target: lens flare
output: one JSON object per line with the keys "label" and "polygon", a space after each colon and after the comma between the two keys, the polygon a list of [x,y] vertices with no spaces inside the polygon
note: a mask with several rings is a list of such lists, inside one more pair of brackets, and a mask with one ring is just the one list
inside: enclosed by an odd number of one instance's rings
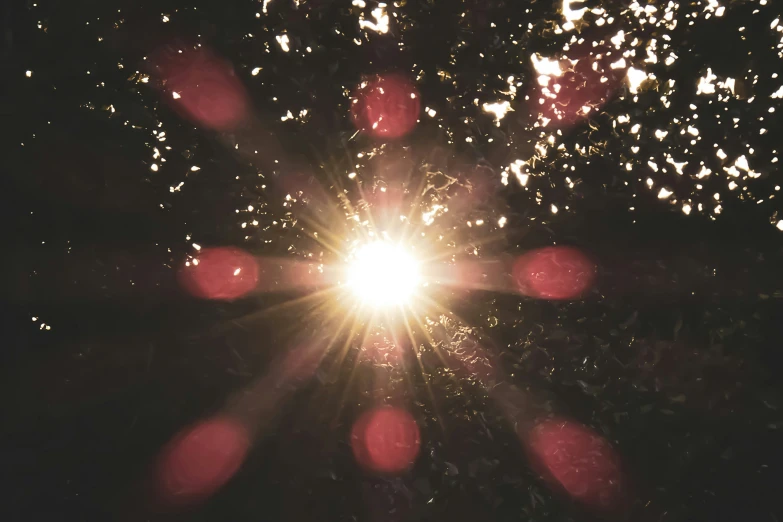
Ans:
{"label": "lens flare", "polygon": [[346,278],[348,287],[361,304],[375,308],[384,308],[409,304],[421,282],[419,264],[413,256],[401,246],[385,241],[378,241],[361,246],[348,264]]}
{"label": "lens flare", "polygon": [[354,454],[360,466],[366,470],[381,473],[400,473],[411,467],[415,461],[419,453],[421,441],[419,428],[413,416],[404,409],[389,407],[382,407],[365,412],[353,425],[351,436],[351,443]]}
{"label": "lens flare", "polygon": [[619,457],[607,440],[588,428],[577,423],[560,419],[548,419],[539,423],[529,434],[528,449],[534,464],[550,483],[559,484],[569,495],[594,508],[604,511],[620,509],[627,500],[627,491]]}
{"label": "lens flare", "polygon": [[225,484],[240,468],[250,448],[249,436],[245,428],[237,421],[227,418],[214,418],[203,422],[184,431],[172,440],[159,457],[157,464],[157,473],[156,480],[157,492],[165,503],[175,505],[188,505],[202,500],[211,495]]}
{"label": "lens flare", "polygon": [[219,131],[230,131],[240,123],[248,112],[249,102],[244,86],[235,73],[232,65],[207,49],[195,49],[183,44],[167,46],[155,52],[150,61],[154,67],[154,74],[163,86],[164,100],[182,117],[196,124]]}
{"label": "lens flare", "polygon": [[410,132],[416,126],[421,108],[420,101],[420,96],[414,84],[407,78],[400,74],[389,74],[375,77],[363,82],[354,93],[351,111],[354,122],[357,128],[366,130],[374,137],[384,139],[400,138]]}
{"label": "lens flare", "polygon": [[577,248],[564,246],[553,246],[535,250],[518,258],[513,266],[512,275],[520,292],[540,299],[557,300],[565,300],[578,298],[591,288],[596,277],[596,266],[587,255]]}
{"label": "lens flare", "polygon": [[230,247],[203,248],[196,256],[185,261],[178,275],[180,283],[187,292],[196,297],[204,299],[221,300],[233,300],[246,295],[255,289],[259,281],[259,267],[255,257],[241,249]]}

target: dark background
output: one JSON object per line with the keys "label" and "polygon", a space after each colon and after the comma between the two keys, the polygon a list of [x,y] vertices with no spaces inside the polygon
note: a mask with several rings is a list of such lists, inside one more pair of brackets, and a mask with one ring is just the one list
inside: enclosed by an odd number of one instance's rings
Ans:
{"label": "dark background", "polygon": [[[426,346],[406,399],[422,430],[422,452],[413,470],[395,479],[367,476],[355,465],[348,441],[351,422],[370,403],[380,370],[399,383],[404,372],[377,368],[351,354],[345,364],[359,366],[352,381],[347,368],[336,380],[315,375],[279,405],[237,476],[209,500],[184,512],[156,514],[144,507],[144,477],[155,454],[183,426],[221,410],[229,397],[255,382],[275,359],[322,324],[300,310],[272,316],[257,313],[291,296],[255,296],[229,304],[197,302],[178,290],[174,273],[192,243],[239,246],[256,255],[300,258],[319,249],[299,223],[284,229],[269,224],[309,211],[302,206],[282,210],[278,190],[291,164],[331,191],[330,180],[354,169],[357,152],[376,150],[359,168],[370,193],[402,171],[459,173],[460,182],[489,186],[478,205],[455,211],[454,222],[509,217],[501,239],[481,248],[484,259],[555,243],[576,244],[598,260],[600,279],[585,300],[559,304],[480,291],[447,303],[474,335],[489,342],[508,378],[538,405],[596,428],[616,446],[635,484],[629,520],[779,520],[783,456],[780,384],[783,299],[781,231],[777,230],[780,138],[780,101],[769,97],[782,84],[775,2],[730,2],[724,17],[705,17],[707,2],[678,3],[676,29],[642,23],[627,2],[602,2],[614,22],[598,29],[591,14],[580,35],[589,42],[622,29],[642,42],[632,63],[656,74],[659,86],[633,95],[622,86],[590,121],[577,122],[555,138],[565,146],[531,165],[528,187],[499,185],[500,171],[517,158],[531,158],[540,135],[523,92],[536,81],[529,54],[554,55],[572,36],[550,30],[561,19],[555,2],[412,1],[387,9],[398,14],[389,35],[359,33],[358,8],[345,2],[272,0],[265,14],[258,2],[7,1],[3,3],[0,59],[2,278],[2,520],[583,520],[596,516],[552,491],[531,471],[513,430],[476,380],[441,364]],[[137,82],[146,55],[175,38],[201,42],[231,62],[253,101],[255,129],[222,134],[193,126],[162,104],[153,86]],[[364,75],[388,70],[418,72],[422,105],[437,110],[437,119],[424,117],[411,135],[381,147],[365,134],[353,140],[347,95]],[[695,85],[709,67],[719,78],[736,77],[740,94],[697,96]],[[760,178],[742,177],[733,192],[714,152],[719,146],[727,155],[726,166],[744,153]],[[499,127],[479,106],[503,98],[509,74],[524,83]],[[645,43],[666,33],[678,58],[673,66],[643,64]],[[263,158],[250,160],[231,146],[249,140],[270,144]],[[684,174],[651,171],[647,159],[664,166],[666,153],[688,163]],[[463,229],[464,255],[494,230]],[[151,172],[152,147],[172,146],[158,172]],[[455,325],[444,319],[432,330],[446,340],[455,335]],[[240,228],[250,204],[261,225],[250,231]],[[274,39],[284,30],[292,39],[292,53],[282,53]],[[676,80],[667,109],[659,98],[668,79]],[[678,133],[689,122],[698,124],[701,140]],[[310,117],[282,122],[280,116],[304,108]],[[714,171],[706,181],[695,178],[702,160]],[[633,145],[641,149],[632,172],[625,169]],[[656,197],[662,185],[675,193],[668,201]],[[431,193],[432,200],[448,203],[451,192]],[[159,128],[167,133],[165,144],[151,133]],[[268,189],[259,186],[258,172],[266,173]],[[682,213],[683,201],[693,202],[691,215]],[[662,142],[652,130],[670,129]],[[624,113],[631,124],[612,125]],[[442,430],[435,413],[449,420]]]}

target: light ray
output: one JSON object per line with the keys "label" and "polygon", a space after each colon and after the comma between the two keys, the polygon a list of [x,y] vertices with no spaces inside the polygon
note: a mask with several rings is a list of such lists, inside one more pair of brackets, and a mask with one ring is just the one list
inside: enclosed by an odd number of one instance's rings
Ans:
{"label": "light ray", "polygon": [[[301,198],[310,208],[300,217],[301,229],[323,249],[318,262],[318,282],[327,285],[305,296],[297,297],[270,307],[253,316],[270,316],[302,309],[307,318],[319,320],[328,342],[320,347],[322,358],[331,354],[325,370],[331,383],[334,376],[348,377],[337,398],[336,419],[344,407],[363,356],[359,353],[348,371],[343,370],[351,350],[364,351],[372,332],[388,330],[395,351],[411,350],[440,427],[445,432],[447,423],[437,403],[430,376],[425,370],[419,353],[422,346],[429,346],[444,366],[451,366],[444,349],[448,347],[435,339],[427,316],[454,316],[442,301],[444,288],[503,290],[509,285],[494,276],[486,277],[484,273],[503,272],[503,263],[497,260],[439,263],[456,257],[467,244],[475,248],[499,241],[501,232],[460,246],[459,231],[453,231],[443,214],[434,218],[446,224],[446,242],[441,235],[436,242],[430,237],[436,230],[418,219],[424,205],[433,192],[429,176],[407,168],[401,179],[397,178],[388,199],[377,190],[384,191],[359,179],[347,189],[337,169],[328,168],[322,190],[314,189],[315,196]],[[404,377],[412,388],[414,369],[403,356],[400,360]],[[375,195],[383,201],[382,206],[375,209]],[[363,203],[353,204],[357,197]],[[409,346],[403,340],[407,335]]]}
{"label": "light ray", "polygon": [[[341,394],[334,417],[334,422],[338,419],[343,407],[345,403],[359,365],[359,358],[357,354],[355,362],[352,366],[351,370],[342,393]],[[354,335],[350,335],[346,340],[345,344],[341,353],[340,362],[338,366],[338,370],[342,367],[342,363],[349,350],[351,341]],[[368,324],[364,329],[364,335],[358,348],[361,350],[369,334],[370,328]],[[355,314],[354,319],[355,323],[359,318]]]}
{"label": "light ray", "polygon": [[[405,326],[411,340],[411,345],[413,348],[416,361],[430,401],[442,433],[446,433],[447,431],[445,422],[432,389],[431,382],[426,373],[420,358],[411,327],[406,316]],[[430,336],[423,324],[421,323],[419,318],[414,312],[408,315],[415,318],[433,350],[435,349]]]}

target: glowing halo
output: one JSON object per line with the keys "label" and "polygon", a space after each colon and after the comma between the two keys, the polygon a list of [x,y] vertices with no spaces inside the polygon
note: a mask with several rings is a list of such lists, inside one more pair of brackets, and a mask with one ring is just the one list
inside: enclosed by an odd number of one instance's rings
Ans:
{"label": "glowing halo", "polygon": [[346,287],[362,306],[379,309],[409,305],[422,281],[419,263],[403,246],[389,241],[380,240],[361,245],[352,256],[346,266]]}
{"label": "glowing halo", "polygon": [[[410,371],[409,362],[421,365],[420,357],[408,357],[424,348],[437,353],[447,347],[434,334],[433,325],[447,318],[463,322],[450,307],[456,290],[510,291],[505,264],[498,260],[474,260],[479,248],[497,239],[475,242],[447,214],[447,202],[456,202],[459,214],[472,208],[478,200],[469,197],[479,181],[455,181],[462,189],[453,200],[443,192],[436,196],[430,193],[433,183],[432,172],[409,171],[408,160],[386,158],[375,166],[377,178],[360,179],[355,172],[327,171],[327,183],[286,195],[286,201],[302,205],[303,214],[298,220],[302,229],[320,248],[307,254],[307,264],[317,264],[318,285],[312,289],[299,286],[302,292],[261,312],[266,315],[284,312],[286,321],[298,311],[327,336],[323,349],[329,379],[339,377],[345,363],[352,366],[350,380],[361,363]],[[279,284],[265,286],[272,292],[281,288]]]}

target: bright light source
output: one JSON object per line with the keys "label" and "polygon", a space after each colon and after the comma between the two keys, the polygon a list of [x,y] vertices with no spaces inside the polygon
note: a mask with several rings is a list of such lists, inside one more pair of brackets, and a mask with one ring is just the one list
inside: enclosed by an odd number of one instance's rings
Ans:
{"label": "bright light source", "polygon": [[347,283],[349,288],[362,304],[378,308],[403,305],[409,302],[420,283],[419,263],[404,249],[398,245],[384,241],[378,241],[363,246],[358,249],[347,267]]}

